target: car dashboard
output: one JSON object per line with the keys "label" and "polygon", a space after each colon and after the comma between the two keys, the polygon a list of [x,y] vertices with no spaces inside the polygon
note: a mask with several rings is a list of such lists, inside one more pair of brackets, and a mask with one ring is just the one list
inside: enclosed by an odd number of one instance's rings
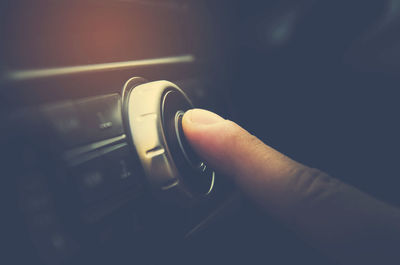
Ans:
{"label": "car dashboard", "polygon": [[4,159],[4,187],[8,187],[4,194],[12,203],[8,204],[9,213],[6,224],[10,248],[32,254],[8,257],[16,264],[126,264],[134,262],[158,263],[170,257],[176,259],[175,249],[210,223],[236,200],[232,185],[223,185],[209,198],[194,205],[184,207],[155,198],[144,173],[123,117],[122,98],[124,83],[133,77],[145,77],[147,82],[166,79],[172,81],[182,88],[197,106],[227,113],[227,105],[221,101],[210,76],[204,66],[206,59],[202,57],[201,45],[194,43],[203,34],[196,24],[192,5],[184,1],[17,1],[4,3],[2,55],[6,62],[3,66],[2,93],[3,124],[2,144]]}
{"label": "car dashboard", "polygon": [[[135,87],[161,81],[189,98],[191,106],[210,110],[238,123],[269,145],[303,163],[318,168],[383,200],[399,206],[397,166],[398,126],[398,47],[399,8],[396,1],[378,1],[344,0],[329,2],[311,0],[249,1],[135,0],[16,0],[0,2],[0,139],[2,214],[2,264],[173,264],[256,264],[268,262],[275,264],[336,264],[311,247],[241,194],[229,177],[216,174],[212,192],[204,199],[189,203],[164,197],[155,190],[134,139],[127,109],[127,94]],[[169,153],[157,146],[149,151],[154,156]],[[148,108],[152,105],[139,99],[138,104]]]}

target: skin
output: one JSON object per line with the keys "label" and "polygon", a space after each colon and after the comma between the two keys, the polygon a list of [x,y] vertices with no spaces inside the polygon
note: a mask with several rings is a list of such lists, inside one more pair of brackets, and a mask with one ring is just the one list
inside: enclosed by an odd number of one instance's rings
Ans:
{"label": "skin", "polygon": [[232,121],[226,120],[214,113],[199,109],[187,111],[183,118],[183,128],[186,137],[196,152],[218,171],[222,172],[232,178],[243,192],[266,211],[289,226],[306,241],[333,259],[342,264],[400,264],[400,210],[332,177],[321,171],[301,164],[280,153],[267,145]]}

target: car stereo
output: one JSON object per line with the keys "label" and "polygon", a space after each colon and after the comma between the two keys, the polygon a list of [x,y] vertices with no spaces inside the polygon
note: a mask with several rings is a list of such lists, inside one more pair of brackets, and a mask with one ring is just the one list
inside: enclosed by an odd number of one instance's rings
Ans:
{"label": "car stereo", "polygon": [[[193,107],[189,97],[176,85],[167,81],[148,82],[142,78],[132,78],[125,83],[121,93],[113,93],[28,107],[8,116],[7,126],[14,134],[5,144],[5,150],[13,150],[6,159],[7,163],[5,172],[15,175],[19,206],[33,242],[40,256],[49,264],[64,264],[71,260],[82,262],[82,255],[92,258],[103,256],[87,254],[104,248],[105,253],[111,252],[124,241],[129,245],[139,245],[139,250],[133,251],[139,256],[149,250],[168,249],[163,242],[162,247],[147,240],[176,242],[193,235],[210,221],[234,190],[230,182],[219,176],[202,161],[189,146],[183,134],[181,120],[184,112]],[[130,255],[132,250],[128,250],[120,255]]]}

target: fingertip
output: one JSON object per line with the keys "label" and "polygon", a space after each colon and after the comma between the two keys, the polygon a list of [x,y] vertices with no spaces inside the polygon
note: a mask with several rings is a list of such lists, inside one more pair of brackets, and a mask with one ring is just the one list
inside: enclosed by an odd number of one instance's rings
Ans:
{"label": "fingertip", "polygon": [[203,142],[209,142],[211,137],[213,139],[214,132],[213,128],[217,124],[226,121],[222,117],[210,111],[202,109],[191,109],[186,112],[183,117],[182,124],[184,133],[186,137],[193,146],[196,147],[203,144]]}
{"label": "fingertip", "polygon": [[196,124],[200,124],[205,125],[217,123],[226,120],[217,114],[207,110],[201,109],[192,109],[187,111],[184,115],[183,119],[184,121]]}

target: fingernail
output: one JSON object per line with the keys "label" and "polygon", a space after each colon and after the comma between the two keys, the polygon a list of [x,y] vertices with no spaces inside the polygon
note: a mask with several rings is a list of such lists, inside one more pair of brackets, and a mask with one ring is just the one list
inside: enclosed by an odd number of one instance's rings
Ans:
{"label": "fingernail", "polygon": [[210,124],[218,123],[219,122],[224,121],[224,119],[218,115],[212,112],[206,110],[200,109],[192,109],[188,111],[185,114],[192,123],[203,124],[205,125]]}

